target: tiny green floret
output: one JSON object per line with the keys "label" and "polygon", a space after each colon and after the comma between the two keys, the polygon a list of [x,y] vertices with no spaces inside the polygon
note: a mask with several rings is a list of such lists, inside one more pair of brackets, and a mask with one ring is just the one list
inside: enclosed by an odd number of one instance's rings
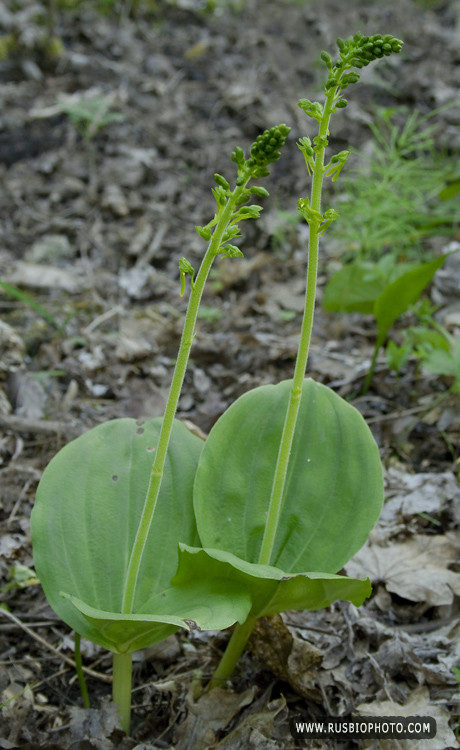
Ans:
{"label": "tiny green floret", "polygon": [[193,279],[195,270],[186,258],[181,258],[178,263],[180,272],[180,276],[181,286],[180,296],[183,296],[185,289],[185,275],[190,275],[191,279],[191,287],[193,291],[194,283]]}

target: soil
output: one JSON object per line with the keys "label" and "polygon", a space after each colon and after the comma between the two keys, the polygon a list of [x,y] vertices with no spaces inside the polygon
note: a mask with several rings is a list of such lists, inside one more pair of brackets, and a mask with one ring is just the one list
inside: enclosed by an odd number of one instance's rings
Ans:
{"label": "soil", "polygon": [[[91,3],[56,8],[54,34],[60,42],[50,49],[44,3],[23,1],[0,8],[0,31],[14,42],[0,62],[0,280],[24,292],[26,300],[0,289],[0,627],[0,748],[51,748],[251,748],[350,747],[345,741],[295,740],[288,729],[291,717],[374,713],[395,714],[395,706],[412,705],[414,713],[437,715],[438,739],[419,741],[423,750],[458,746],[455,733],[460,701],[453,667],[460,667],[460,635],[457,579],[445,578],[450,597],[402,595],[376,565],[373,597],[359,609],[340,603],[320,612],[294,613],[260,624],[235,674],[225,717],[218,710],[223,695],[199,704],[199,682],[208,678],[228,635],[179,634],[137,656],[134,673],[132,737],[123,737],[110,700],[111,657],[91,643],[83,643],[83,661],[96,675],[88,678],[92,709],[85,713],[72,665],[74,636],[49,608],[38,581],[10,579],[14,564],[34,569],[28,523],[37,485],[49,460],[66,442],[109,418],[162,416],[188,298],[180,295],[178,260],[185,255],[196,269],[206,247],[193,226],[206,224],[214,214],[213,172],[233,180],[232,150],[238,145],[246,150],[262,130],[285,121],[292,129],[280,161],[272,166],[261,221],[244,223],[243,260],[220,259],[209,282],[177,416],[206,434],[229,405],[248,389],[292,377],[303,304],[306,232],[302,223],[280,231],[280,211],[294,212],[298,198],[308,193],[308,177],[296,143],[313,126],[297,106],[299,98],[317,98],[324,77],[318,54],[355,31],[391,33],[405,41],[403,53],[363,70],[362,82],[349,94],[354,103],[336,115],[331,134],[331,149],[364,148],[370,137],[368,123],[376,107],[406,107],[424,114],[450,103],[436,118],[435,145],[450,152],[458,166],[460,39],[459,0],[426,4],[405,0],[359,1],[242,0],[206,8],[197,0],[140,4],[120,2],[105,10]],[[308,374],[350,400],[366,418],[380,447],[389,499],[412,494],[417,480],[422,503],[380,528],[380,547],[420,536],[452,541],[454,553],[445,558],[444,573],[458,574],[460,498],[456,477],[459,470],[460,403],[447,380],[420,371],[412,360],[398,378],[380,357],[370,392],[358,395],[372,355],[376,329],[370,316],[326,314],[318,303]],[[63,97],[105,96],[119,116],[85,139],[59,105]],[[460,275],[454,264],[432,285],[432,300],[458,319]],[[337,259],[337,246],[324,237],[318,295],[320,301],[329,263]],[[454,225],[449,236],[426,238],[426,249],[437,253],[460,236]],[[430,491],[438,500],[436,525],[425,501]],[[351,746],[381,748],[379,740],[352,741]],[[339,183],[324,198],[333,206]]]}

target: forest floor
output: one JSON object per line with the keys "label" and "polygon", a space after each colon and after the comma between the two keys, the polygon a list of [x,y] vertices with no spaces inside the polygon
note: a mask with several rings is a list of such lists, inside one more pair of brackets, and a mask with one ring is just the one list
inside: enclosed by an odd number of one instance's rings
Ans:
{"label": "forest floor", "polygon": [[[263,129],[285,122],[293,128],[280,161],[272,166],[261,221],[246,222],[242,260],[219,260],[207,290],[177,415],[206,433],[235,398],[254,387],[292,377],[305,289],[306,225],[285,218],[307,192],[308,178],[296,141],[311,131],[312,123],[297,106],[298,98],[318,96],[323,75],[318,53],[358,30],[393,34],[406,42],[402,54],[364,70],[361,83],[348,96],[354,102],[336,116],[331,133],[332,149],[364,149],[372,137],[368,126],[376,107],[407,107],[425,114],[458,100],[438,114],[434,136],[438,147],[459,154],[460,7],[458,0],[425,6],[412,0],[311,0],[251,0],[203,12],[197,0],[160,3],[150,15],[142,5],[135,12],[99,13],[92,3],[56,12],[55,33],[64,46],[56,57],[44,52],[45,28],[36,22],[46,3],[23,1],[0,8],[0,31],[20,41],[0,63],[0,280],[24,291],[41,309],[0,291],[0,748],[171,750],[310,748],[456,748],[460,693],[453,669],[460,666],[460,447],[460,398],[449,390],[450,381],[424,372],[411,360],[398,378],[380,357],[369,393],[358,395],[372,355],[376,329],[371,316],[326,314],[318,303],[308,374],[351,400],[367,420],[378,443],[385,470],[387,504],[369,543],[345,568],[350,575],[372,578],[374,594],[361,608],[339,603],[318,612],[291,612],[259,626],[224,698],[218,690],[198,700],[199,669],[208,679],[227,635],[179,634],[135,656],[132,737],[123,737],[110,698],[111,658],[89,641],[82,644],[92,708],[85,712],[72,665],[74,633],[50,610],[40,585],[18,564],[34,570],[29,525],[36,487],[49,460],[66,442],[107,419],[162,416],[188,296],[180,297],[178,259],[185,255],[196,268],[205,246],[193,229],[213,216],[213,172],[233,180],[232,150],[238,145],[246,150]],[[431,715],[437,719],[437,738],[418,742],[294,740],[288,727],[291,716],[348,715]],[[58,103],[85,95],[103,97],[120,116],[89,139],[83,139]],[[460,268],[454,265],[438,273],[429,293],[460,334]],[[340,258],[340,241],[323,238],[318,297],[320,301],[329,268]],[[426,253],[438,254],[460,240],[458,225],[449,232],[424,239]],[[335,207],[341,180],[324,198]]]}

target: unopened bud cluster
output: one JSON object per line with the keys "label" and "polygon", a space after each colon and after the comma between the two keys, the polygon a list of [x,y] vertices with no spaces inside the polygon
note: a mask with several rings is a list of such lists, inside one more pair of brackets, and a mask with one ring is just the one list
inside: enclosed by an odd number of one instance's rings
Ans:
{"label": "unopened bud cluster", "polygon": [[337,43],[343,61],[336,62],[336,68],[344,67],[346,63],[351,63],[354,67],[361,68],[366,66],[371,62],[379,58],[400,52],[403,45],[402,41],[388,34],[383,36],[378,34],[371,36],[364,36],[358,31],[352,38],[345,40],[338,38]]}
{"label": "unopened bud cluster", "polygon": [[265,131],[257,137],[256,141],[251,145],[251,156],[248,162],[249,166],[255,165],[262,167],[278,160],[281,156],[280,149],[284,146],[287,136],[290,132],[290,128],[283,124]]}

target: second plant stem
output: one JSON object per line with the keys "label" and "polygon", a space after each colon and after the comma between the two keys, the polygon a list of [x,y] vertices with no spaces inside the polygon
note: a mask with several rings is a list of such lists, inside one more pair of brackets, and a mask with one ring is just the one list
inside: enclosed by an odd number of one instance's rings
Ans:
{"label": "second plant stem", "polygon": [[[320,231],[318,222],[310,221],[310,228],[305,303],[300,339],[290,396],[283,428],[267,515],[267,519],[258,564],[269,566],[277,531],[289,461],[301,399],[313,325],[317,279],[319,240]],[[243,624],[236,625],[226,649],[210,683],[211,688],[222,685],[229,679],[250,636],[257,618],[250,615]],[[321,213],[321,199],[324,170],[325,145],[317,148],[313,173],[310,206],[315,211]],[[327,138],[336,89],[329,89],[319,129],[319,137]]]}
{"label": "second plant stem", "polygon": [[213,262],[219,251],[224,233],[229,223],[238,200],[245,187],[246,183],[233,191],[221,213],[204,258],[191,290],[183,331],[165,412],[163,419],[155,458],[152,469],[144,507],[131,554],[126,578],[122,604],[122,613],[128,614],[133,611],[136,584],[148,535],[152,522],[159,493],[175,416],[189,357],[195,334],[195,326],[204,286]]}
{"label": "second plant stem", "polygon": [[[122,606],[122,613],[129,614],[133,611],[137,580],[147,539],[152,523],[159,494],[176,411],[195,334],[195,326],[204,286],[213,262],[222,243],[222,239],[238,200],[246,183],[233,191],[221,213],[214,232],[196,278],[192,286],[185,321],[169,394],[160,432],[155,460],[152,467],[149,484],[142,514],[130,557],[123,595]],[[123,729],[129,734],[132,672],[132,654],[113,654],[113,701],[118,707]]]}

